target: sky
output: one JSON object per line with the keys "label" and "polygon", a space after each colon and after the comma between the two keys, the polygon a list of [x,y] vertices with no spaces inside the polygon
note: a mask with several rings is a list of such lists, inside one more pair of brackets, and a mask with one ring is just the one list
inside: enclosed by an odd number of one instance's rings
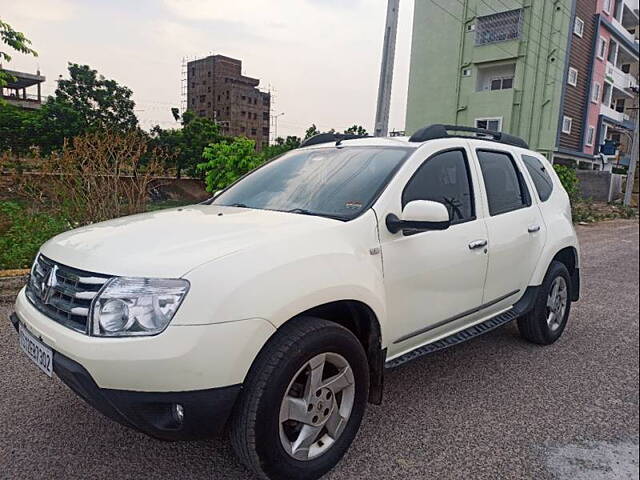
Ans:
{"label": "sky", "polygon": [[[67,62],[86,64],[133,90],[137,115],[143,128],[147,129],[156,124],[166,128],[177,126],[170,112],[171,106],[180,106],[182,61],[217,53],[243,60],[243,74],[261,79],[261,89],[271,89],[274,100],[273,114],[285,113],[278,120],[278,136],[301,135],[313,122],[321,129],[343,129],[354,124],[362,125],[371,133],[373,129],[387,0],[39,0],[17,1],[1,0],[0,14],[3,20],[27,35],[39,56],[35,58],[15,53],[4,68],[35,73],[38,68],[47,79],[43,87],[44,94],[53,94],[58,76],[67,77]],[[409,64],[413,0],[400,0],[400,18],[392,99],[390,129],[404,130]]]}

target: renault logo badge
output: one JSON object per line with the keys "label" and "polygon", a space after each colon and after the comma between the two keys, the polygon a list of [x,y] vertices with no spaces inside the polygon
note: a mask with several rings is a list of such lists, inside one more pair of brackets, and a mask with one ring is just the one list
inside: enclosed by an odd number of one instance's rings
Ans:
{"label": "renault logo badge", "polygon": [[41,296],[42,300],[45,305],[50,303],[51,298],[54,292],[54,288],[58,285],[57,275],[58,266],[54,265],[48,274],[46,278],[41,284]]}

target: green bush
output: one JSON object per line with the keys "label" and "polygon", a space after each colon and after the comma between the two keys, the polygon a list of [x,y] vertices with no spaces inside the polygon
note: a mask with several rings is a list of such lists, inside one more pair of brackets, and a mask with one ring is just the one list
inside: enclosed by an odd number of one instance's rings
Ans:
{"label": "green bush", "polygon": [[29,268],[40,246],[50,238],[68,229],[69,225],[63,219],[48,214],[31,212],[22,207],[19,203],[10,201],[0,202],[0,270],[9,269]]}
{"label": "green bush", "polygon": [[198,164],[197,169],[205,173],[205,178],[207,191],[212,192],[226,187],[250,171],[262,164],[264,160],[255,150],[255,144],[253,141],[243,137],[237,137],[232,142],[224,141],[217,143],[213,143],[204,148],[203,157],[206,162]]}
{"label": "green bush", "polygon": [[559,177],[561,182],[563,186],[567,192],[572,202],[573,203],[579,199],[580,192],[579,187],[579,181],[575,169],[562,165],[558,164],[554,164],[554,168]]}

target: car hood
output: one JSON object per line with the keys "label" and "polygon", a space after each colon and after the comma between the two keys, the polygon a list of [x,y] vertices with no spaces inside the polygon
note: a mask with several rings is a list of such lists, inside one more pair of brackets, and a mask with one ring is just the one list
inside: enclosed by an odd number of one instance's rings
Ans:
{"label": "car hood", "polygon": [[191,206],[125,217],[80,228],[56,236],[43,245],[41,253],[59,263],[95,273],[120,276],[178,278],[202,264],[250,248],[255,248],[268,242],[277,241],[287,242],[297,235],[313,233],[317,229],[331,228],[341,221],[299,214],[231,207],[204,205]]}

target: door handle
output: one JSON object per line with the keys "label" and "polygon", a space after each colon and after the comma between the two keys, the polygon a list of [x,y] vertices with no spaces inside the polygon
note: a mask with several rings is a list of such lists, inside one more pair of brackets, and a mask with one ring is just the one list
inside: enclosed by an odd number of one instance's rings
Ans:
{"label": "door handle", "polygon": [[529,233],[536,233],[540,231],[541,229],[540,225],[533,225],[529,227],[528,230]]}
{"label": "door handle", "polygon": [[472,250],[473,250],[485,247],[487,246],[488,242],[487,240],[477,240],[470,243],[469,244],[469,249]]}

